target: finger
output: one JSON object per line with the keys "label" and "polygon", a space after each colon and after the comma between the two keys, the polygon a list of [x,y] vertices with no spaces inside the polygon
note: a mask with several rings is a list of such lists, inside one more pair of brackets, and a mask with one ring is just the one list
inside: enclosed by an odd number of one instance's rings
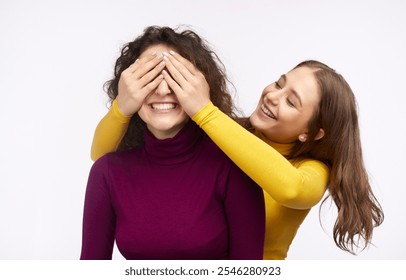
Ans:
{"label": "finger", "polygon": [[143,76],[140,80],[140,86],[143,87],[147,84],[149,83],[161,73],[165,66],[165,61],[162,61],[151,70]]}
{"label": "finger", "polygon": [[196,68],[190,61],[183,57],[179,54],[171,50],[170,49],[169,54],[173,57],[183,65],[187,68],[192,75],[196,75],[198,70]]}
{"label": "finger", "polygon": [[182,92],[182,88],[180,86],[169,74],[166,70],[163,70],[162,73],[163,77],[168,84],[171,89],[173,90],[176,95],[180,94]]}
{"label": "finger", "polygon": [[139,63],[139,59],[137,58],[134,63],[131,64],[128,68],[123,71],[124,72],[133,73],[136,69],[136,68]]}
{"label": "finger", "polygon": [[[195,75],[191,72],[189,70],[183,63],[176,59],[173,55],[169,55],[168,53],[164,53],[164,58],[165,60],[165,55],[171,63],[172,63],[179,72],[185,79],[185,80],[189,82],[193,79]],[[186,63],[190,64],[192,64],[185,59],[183,59]],[[194,69],[192,70],[195,72],[196,72]],[[175,54],[173,51],[171,52]],[[193,64],[192,67],[194,68]]]}
{"label": "finger", "polygon": [[144,75],[145,73],[149,71],[154,67],[161,61],[162,61],[162,54],[157,55],[156,51],[154,51],[149,54],[144,56],[141,58],[137,58],[134,63],[131,64],[128,68],[123,71],[124,74],[128,76],[132,76],[134,78],[138,79]]}
{"label": "finger", "polygon": [[[169,71],[168,76],[170,72],[170,74],[175,82],[183,88],[184,87],[186,86],[187,82],[186,78],[182,75],[180,71],[176,68],[172,61],[173,61],[173,57],[172,59],[167,56],[164,55],[164,59],[166,66],[167,70]],[[190,76],[190,73],[189,74]]]}
{"label": "finger", "polygon": [[142,95],[144,95],[144,98],[150,94],[152,94],[153,90],[157,88],[164,78],[163,74],[161,73],[151,82],[146,85],[141,91]]}
{"label": "finger", "polygon": [[145,74],[149,72],[160,63],[163,59],[163,55],[161,54],[157,55],[156,53],[152,53],[152,54],[147,56],[140,59],[140,63],[139,65],[132,74],[135,79],[141,79]]}
{"label": "finger", "polygon": [[153,59],[157,56],[156,52],[151,52],[150,54],[141,58],[138,57],[133,64],[130,65],[126,70],[131,73],[135,72],[135,71],[140,64],[145,63]]}

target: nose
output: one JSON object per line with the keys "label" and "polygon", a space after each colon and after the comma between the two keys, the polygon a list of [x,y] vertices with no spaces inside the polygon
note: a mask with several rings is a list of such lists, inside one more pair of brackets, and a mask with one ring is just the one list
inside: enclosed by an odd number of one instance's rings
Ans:
{"label": "nose", "polygon": [[170,88],[168,84],[165,80],[162,80],[158,86],[155,91],[155,94],[162,95],[162,96],[167,95],[172,93]]}
{"label": "nose", "polygon": [[282,91],[270,91],[272,92],[268,92],[265,96],[265,100],[268,104],[268,102],[275,106],[278,105],[281,98],[283,94]]}

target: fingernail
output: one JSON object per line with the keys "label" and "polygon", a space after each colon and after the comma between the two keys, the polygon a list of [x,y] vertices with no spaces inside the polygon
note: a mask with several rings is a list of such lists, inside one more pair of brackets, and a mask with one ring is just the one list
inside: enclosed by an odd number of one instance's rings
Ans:
{"label": "fingernail", "polygon": [[168,75],[167,71],[165,70],[163,70],[162,73],[164,75]]}
{"label": "fingernail", "polygon": [[166,52],[163,52],[163,54],[166,58],[167,57],[170,55]]}
{"label": "fingernail", "polygon": [[160,64],[159,62],[159,66],[161,67],[165,65],[165,62],[163,60]]}
{"label": "fingernail", "polygon": [[157,52],[156,51],[152,51],[151,54],[151,56],[155,56]]}
{"label": "fingernail", "polygon": [[162,53],[158,55],[157,58],[157,59],[161,59],[163,57]]}
{"label": "fingernail", "polygon": [[166,56],[163,57],[164,61],[168,61],[168,57]]}
{"label": "fingernail", "polygon": [[172,50],[171,50],[168,52],[172,55],[174,55],[176,53]]}
{"label": "fingernail", "polygon": [[162,74],[158,76],[159,81],[160,80],[163,79],[163,75]]}

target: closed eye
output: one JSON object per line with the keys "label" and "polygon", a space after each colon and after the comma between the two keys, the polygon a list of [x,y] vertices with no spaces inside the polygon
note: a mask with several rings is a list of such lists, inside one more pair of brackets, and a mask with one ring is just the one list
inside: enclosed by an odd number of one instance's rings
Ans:
{"label": "closed eye", "polygon": [[289,106],[294,107],[296,107],[294,103],[295,102],[293,102],[288,98],[287,97],[287,102]]}

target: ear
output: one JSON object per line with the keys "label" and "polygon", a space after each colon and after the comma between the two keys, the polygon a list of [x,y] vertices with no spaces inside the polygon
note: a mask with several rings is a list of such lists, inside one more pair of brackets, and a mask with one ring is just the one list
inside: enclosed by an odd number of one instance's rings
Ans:
{"label": "ear", "polygon": [[325,133],[323,129],[321,127],[320,129],[316,136],[315,135],[315,140],[319,140],[324,137]]}

